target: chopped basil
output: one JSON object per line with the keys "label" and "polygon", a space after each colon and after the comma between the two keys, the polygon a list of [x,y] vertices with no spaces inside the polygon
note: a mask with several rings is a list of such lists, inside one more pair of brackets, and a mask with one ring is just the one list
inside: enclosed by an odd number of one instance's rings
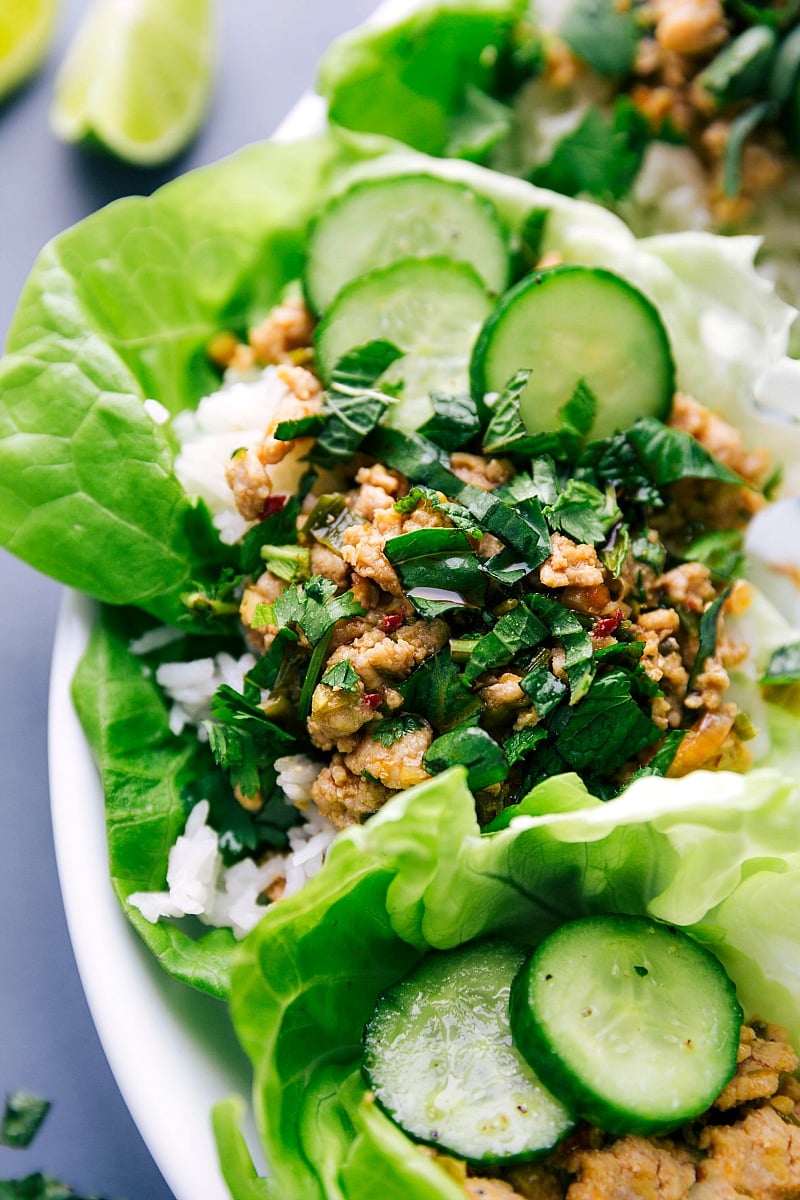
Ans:
{"label": "chopped basil", "polygon": [[309,534],[317,541],[341,556],[344,532],[352,526],[363,524],[363,520],[347,507],[344,496],[338,493],[321,494],[303,526],[303,535]]}
{"label": "chopped basil", "polygon": [[595,667],[591,639],[576,615],[555,600],[535,592],[527,598],[527,604],[544,623],[551,634],[559,640],[565,652],[564,670],[570,685],[570,706],[576,705],[586,693],[594,677]]}
{"label": "chopped basil", "polygon": [[311,459],[326,468],[348,461],[385,414],[390,402],[389,395],[374,388],[375,382],[402,353],[397,347],[386,341],[375,341],[351,351],[338,362],[333,372],[330,386],[325,397],[323,412],[326,420],[311,452]]}
{"label": "chopped basil", "polygon": [[700,562],[706,565],[715,577],[730,580],[740,577],[744,572],[746,565],[744,551],[744,534],[738,530],[713,530],[694,540],[686,549],[684,553],[687,560]]}
{"label": "chopped basil", "polygon": [[641,698],[646,699],[652,691],[644,675],[615,668],[594,680],[580,703],[571,708],[563,707],[558,710],[559,722],[550,726],[557,739],[558,752],[572,769],[598,775],[610,773],[632,758],[640,750],[661,738],[662,731],[636,701]]}
{"label": "chopped basil", "polygon": [[531,701],[532,705],[540,719],[545,717],[560,703],[567,693],[567,685],[540,663],[521,680],[520,686]]}
{"label": "chopped basil", "polygon": [[700,619],[698,632],[699,640],[697,654],[688,681],[687,690],[691,690],[694,686],[698,676],[704,668],[705,661],[716,653],[719,621],[723,607],[731,591],[731,584],[704,610]]}
{"label": "chopped basil", "polygon": [[274,431],[274,437],[278,440],[292,440],[305,437],[317,437],[323,430],[328,419],[328,414],[322,413],[317,413],[296,419],[279,422]]}
{"label": "chopped basil", "polygon": [[430,398],[434,413],[420,428],[418,433],[443,449],[449,451],[463,449],[480,433],[481,423],[475,402],[470,395],[448,395],[432,392]]}
{"label": "chopped basil", "polygon": [[524,600],[508,613],[500,617],[493,629],[476,643],[464,672],[464,681],[471,684],[484,672],[510,663],[520,652],[538,646],[548,634],[548,629],[531,611]]}
{"label": "chopped basil", "polygon": [[675,729],[667,733],[662,742],[649,762],[637,770],[629,782],[632,783],[637,779],[650,776],[666,776],[673,762],[680,745],[686,734],[686,730]]}
{"label": "chopped basil", "polygon": [[707,479],[748,487],[753,486],[731,470],[706,450],[695,438],[681,430],[667,426],[655,418],[647,417],[636,421],[624,435],[636,453],[647,476],[659,488],[681,481],[686,478]]}
{"label": "chopped basil", "polygon": [[[449,646],[445,646],[422,663],[399,688],[404,699],[405,707],[424,716],[435,730],[447,731],[475,716],[483,707],[479,698],[465,686],[463,674],[456,666]],[[476,643],[469,643],[471,649]]]}
{"label": "chopped basil", "polygon": [[476,539],[481,539],[482,532],[471,513],[462,505],[454,501],[450,501],[443,497],[442,493],[422,485],[415,485],[406,495],[395,502],[394,509],[400,513],[411,513],[422,503],[434,511],[440,512],[450,520],[454,526]]}
{"label": "chopped basil", "polygon": [[467,535],[459,529],[447,528],[425,528],[387,539],[383,552],[398,572],[407,591],[412,592],[416,589],[443,589],[457,594],[455,603],[463,602],[460,598],[472,603],[482,603],[486,587],[486,576]]}

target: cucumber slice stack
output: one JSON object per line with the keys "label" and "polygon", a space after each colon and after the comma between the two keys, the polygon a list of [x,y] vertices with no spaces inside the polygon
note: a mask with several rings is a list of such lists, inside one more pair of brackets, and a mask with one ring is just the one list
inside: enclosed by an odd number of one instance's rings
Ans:
{"label": "cucumber slice stack", "polygon": [[471,364],[472,393],[476,398],[501,390],[520,369],[531,369],[530,380],[520,398],[521,414],[530,434],[559,431],[560,415],[581,381],[588,385],[597,403],[591,437],[606,438],[644,416],[667,417],[675,389],[675,369],[667,333],[658,312],[649,299],[619,276],[605,269],[565,264],[524,278],[501,299],[484,326],[476,343]]}
{"label": "cucumber slice stack", "polygon": [[315,221],[309,233],[308,256],[304,283],[308,302],[317,313],[324,312],[346,284],[372,270],[406,258],[442,256],[471,265],[491,293],[500,294],[508,284],[509,254],[505,229],[493,204],[464,184],[418,173],[361,180],[333,199]]}
{"label": "cucumber slice stack", "polygon": [[684,932],[645,917],[614,915],[582,918],[561,926],[530,954],[506,942],[484,940],[425,957],[415,971],[381,996],[364,1033],[364,1074],[380,1105],[409,1135],[478,1164],[522,1161],[543,1156],[582,1118],[613,1134],[662,1134],[706,1112],[735,1072],[743,1013],[731,981],[717,959]]}
{"label": "cucumber slice stack", "polygon": [[743,1014],[730,979],[716,958],[684,932],[645,918],[617,915],[579,919],[562,926],[539,946],[513,984],[511,1000],[511,1025],[516,1043],[553,1091],[583,1117],[611,1133],[666,1133],[702,1113],[711,1105],[734,1073]]}
{"label": "cucumber slice stack", "polygon": [[383,995],[364,1035],[364,1071],[379,1103],[398,1124],[414,1137],[472,1161],[488,1163],[528,1160],[547,1152],[573,1125],[572,1115],[544,1087],[511,1040],[507,1002],[512,981],[525,959],[525,951],[504,942],[486,941],[426,957],[417,970]]}
{"label": "cucumber slice stack", "polygon": [[432,413],[428,396],[432,390],[456,395],[468,391],[468,366],[475,337],[492,308],[492,299],[471,266],[440,257],[405,259],[370,272],[351,282],[339,294],[316,329],[315,342],[317,365],[325,382],[329,381],[336,363],[349,351],[377,339],[388,340],[404,353],[382,378],[381,383],[402,383],[401,401],[390,410],[389,424],[395,412],[404,428],[414,428]]}

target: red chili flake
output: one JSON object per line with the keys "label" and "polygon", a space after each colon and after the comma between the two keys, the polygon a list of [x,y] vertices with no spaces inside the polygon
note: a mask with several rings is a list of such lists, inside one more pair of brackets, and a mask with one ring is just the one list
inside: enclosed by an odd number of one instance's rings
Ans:
{"label": "red chili flake", "polygon": [[286,495],[277,494],[268,496],[264,503],[260,519],[262,520],[281,511],[285,505],[287,500]]}
{"label": "red chili flake", "polygon": [[382,619],[382,628],[384,632],[389,633],[394,632],[401,627],[404,621],[404,615],[402,612],[385,614]]}
{"label": "red chili flake", "polygon": [[366,705],[372,709],[377,709],[380,705],[382,701],[382,694],[379,692],[373,692],[369,693],[364,693],[363,700]]}
{"label": "red chili flake", "polygon": [[610,616],[598,619],[595,624],[592,632],[594,637],[598,638],[610,636],[614,634],[618,628],[622,620],[622,611],[618,609]]}

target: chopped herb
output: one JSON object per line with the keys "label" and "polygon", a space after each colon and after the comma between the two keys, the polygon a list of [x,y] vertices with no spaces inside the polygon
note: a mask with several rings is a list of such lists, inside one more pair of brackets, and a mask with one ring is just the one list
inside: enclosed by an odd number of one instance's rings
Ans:
{"label": "chopped herb", "polygon": [[531,701],[532,705],[540,719],[545,717],[560,703],[567,693],[567,685],[557,677],[543,665],[538,665],[521,680],[520,686]]}
{"label": "chopped herb", "polygon": [[378,424],[388,408],[390,400],[385,393],[374,388],[375,382],[402,353],[397,347],[386,341],[373,341],[346,354],[335,366],[324,403],[325,424],[318,437],[311,454],[312,460],[325,467],[332,467],[351,458],[366,437]]}
{"label": "chopped herb", "polygon": [[669,731],[648,763],[637,770],[629,782],[631,783],[640,778],[652,776],[666,776],[673,762],[679,747],[685,736],[687,731],[677,729]]}
{"label": "chopped herb", "polygon": [[545,507],[544,511],[547,521],[554,530],[559,530],[580,543],[595,545],[605,543],[610,529],[621,520],[621,512],[617,506],[613,488],[601,493],[593,484],[570,478],[554,503]]}
{"label": "chopped herb", "polygon": [[791,683],[800,680],[800,643],[793,643],[782,647],[773,652],[766,671],[760,682],[766,685],[779,685]]}
{"label": "chopped herb", "polygon": [[468,785],[474,792],[503,781],[508,774],[509,764],[501,747],[481,726],[460,726],[441,736],[432,743],[423,761],[424,768],[432,774],[437,774],[455,765],[466,766]]}
{"label": "chopped herb", "polygon": [[500,617],[493,629],[476,643],[464,672],[464,681],[471,684],[484,672],[510,663],[519,653],[539,645],[548,634],[548,629],[533,613],[526,602],[522,601],[510,612]]}
{"label": "chopped herb", "polygon": [[559,141],[549,161],[534,168],[529,177],[535,184],[570,195],[588,194],[606,202],[617,200],[626,195],[639,171],[652,133],[647,119],[627,97],[618,97],[609,116],[590,106],[576,127]]}
{"label": "chopped herb", "polygon": [[316,437],[322,432],[328,419],[328,414],[322,413],[317,413],[297,419],[279,422],[274,431],[274,437],[278,440],[290,441],[298,438],[311,437]]}
{"label": "chopped herb", "polygon": [[303,528],[304,536],[309,534],[318,542],[341,556],[344,532],[349,528],[365,522],[346,505],[344,496],[337,493],[321,495],[308,517]]}
{"label": "chopped herb", "polygon": [[269,720],[261,708],[227,685],[220,685],[210,703],[212,720],[205,722],[210,748],[216,762],[227,772],[232,788],[237,789],[246,797],[253,799],[262,792],[261,772],[270,767],[275,758],[293,747],[295,740],[291,733]]}
{"label": "chopped herb", "polygon": [[443,152],[446,157],[460,158],[479,163],[483,163],[492,149],[509,134],[514,122],[514,118],[511,108],[468,82],[464,88],[461,106],[452,116],[446,145]]}
{"label": "chopped herb", "polygon": [[[266,623],[281,626],[296,625],[302,630],[311,645],[315,646],[332,628],[339,619],[352,616],[364,616],[364,610],[354,598],[352,590],[336,597],[336,584],[323,576],[313,576],[308,582],[287,588],[271,605],[263,606],[271,617]],[[259,614],[259,619],[263,621],[263,614]]]}
{"label": "chopped herb", "polygon": [[240,554],[241,571],[245,575],[252,575],[262,570],[261,549],[262,545],[280,546],[297,543],[297,520],[300,513],[300,503],[297,497],[291,497],[280,509],[272,513],[248,530],[242,542]]}
{"label": "chopped herb", "polygon": [[689,676],[686,690],[691,691],[708,658],[713,656],[716,651],[719,621],[725,603],[732,589],[729,584],[720,594],[704,611],[700,619],[698,632],[699,640],[697,654]]}
{"label": "chopped herb", "polygon": [[609,77],[625,77],[632,69],[640,32],[636,14],[632,7],[622,8],[612,0],[576,0],[570,5],[558,31],[560,36],[580,58],[600,74]]}
{"label": "chopped herb", "polygon": [[238,592],[244,576],[235,572],[230,568],[224,568],[218,580],[215,584],[205,586],[198,584],[181,596],[181,601],[192,618],[198,619],[205,625],[219,619],[239,615],[239,603]]}
{"label": "chopped herb", "polygon": [[517,557],[526,563],[529,571],[541,565],[551,554],[550,533],[538,499],[534,497],[518,501],[513,506],[494,494],[469,485],[461,486],[457,500],[466,507],[486,530],[498,538],[510,549],[517,552]]}
{"label": "chopped herb", "polygon": [[648,478],[660,488],[687,478],[703,478],[748,487],[753,486],[726,466],[706,450],[695,438],[681,430],[667,426],[655,418],[640,418],[626,432],[624,436],[635,451]]}
{"label": "chopped herb", "polygon": [[646,536],[639,536],[632,540],[631,551],[636,560],[650,567],[657,574],[662,574],[666,560],[666,549],[658,539],[654,541]]}
{"label": "chopped herb", "polygon": [[397,570],[407,591],[436,588],[454,592],[468,602],[482,603],[486,587],[486,577],[482,570],[481,564],[466,534],[460,530],[451,528],[425,528],[388,539],[384,547],[385,555]]}
{"label": "chopped herb", "polygon": [[433,392],[430,397],[434,413],[419,429],[419,433],[443,449],[449,451],[462,449],[480,433],[481,423],[475,402],[470,395],[449,395]]}
{"label": "chopped herb", "polygon": [[326,686],[353,693],[357,692],[361,683],[360,677],[348,659],[344,659],[329,669],[322,677],[320,682]]}
{"label": "chopped herb", "polygon": [[20,1090],[6,1096],[3,1114],[0,1124],[0,1145],[16,1149],[24,1149],[30,1145],[43,1123],[52,1105],[48,1100],[27,1091]]}
{"label": "chopped herb", "polygon": [[409,734],[424,728],[426,723],[419,717],[411,713],[403,713],[380,721],[377,725],[371,727],[371,738],[385,748],[389,748],[397,741]]}
{"label": "chopped herb", "polygon": [[530,368],[518,371],[508,382],[491,407],[491,416],[483,441],[484,454],[494,454],[500,452],[526,454],[531,446],[531,436],[522,418],[520,410],[520,398],[526,387],[531,374]]}
{"label": "chopped herb", "polygon": [[527,603],[538,617],[545,623],[550,633],[560,641],[565,652],[564,670],[570,685],[570,706],[576,705],[586,693],[592,681],[595,669],[591,639],[576,615],[555,600],[540,594],[535,593],[527,597]]}
{"label": "chopped herb", "polygon": [[[447,731],[477,715],[483,706],[479,698],[464,685],[462,672],[457,669],[451,647],[447,646],[425,660],[398,689],[403,696],[406,708],[423,715],[436,730]],[[470,652],[475,643],[467,643],[470,647]]]}
{"label": "chopped herb", "polygon": [[617,579],[620,575],[630,548],[630,533],[627,525],[621,521],[610,530],[607,541],[600,551],[599,556],[605,568]]}
{"label": "chopped herb", "polygon": [[462,487],[462,482],[449,468],[449,454],[433,441],[418,434],[408,434],[383,425],[372,430],[363,447],[376,459],[410,479],[441,491],[451,498],[458,498],[457,494]]}
{"label": "chopped herb", "polygon": [[580,703],[574,707],[558,709],[561,721],[550,726],[556,737],[558,752],[573,770],[599,775],[613,772],[646,746],[661,738],[663,733],[636,701],[649,691],[644,678],[636,672],[630,672],[617,667],[594,679]]}
{"label": "chopped herb", "polygon": [[520,241],[519,257],[525,269],[519,274],[525,274],[533,270],[541,259],[545,232],[550,210],[545,208],[533,208],[526,217],[519,235]]}
{"label": "chopped herb", "polygon": [[547,739],[547,731],[542,726],[538,725],[513,732],[503,745],[503,749],[510,767],[523,759],[542,742]]}

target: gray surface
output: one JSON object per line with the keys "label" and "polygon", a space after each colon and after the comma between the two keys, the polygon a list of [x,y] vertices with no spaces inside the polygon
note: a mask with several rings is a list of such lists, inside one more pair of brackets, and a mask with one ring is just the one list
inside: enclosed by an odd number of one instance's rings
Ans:
{"label": "gray surface", "polygon": [[[25,1152],[0,1149],[0,1180],[42,1170],[61,1178],[80,1193],[137,1200],[168,1200],[170,1195],[123,1105],[93,1029],[72,956],[58,889],[49,819],[46,753],[46,705],[49,661],[60,588],[0,551],[0,912],[0,1093],[26,1087],[52,1099],[53,1109],[33,1147]],[[149,192],[174,174],[211,161],[269,133],[313,78],[316,61],[331,37],[364,18],[374,5],[372,0],[221,0],[221,74],[210,120],[193,148],[170,169],[142,172],[91,157],[55,142],[47,130],[47,111],[55,68],[87,2],[63,0],[63,17],[49,65],[30,86],[0,108],[0,341],[4,340],[17,297],[38,250],[55,233],[118,195]]]}

